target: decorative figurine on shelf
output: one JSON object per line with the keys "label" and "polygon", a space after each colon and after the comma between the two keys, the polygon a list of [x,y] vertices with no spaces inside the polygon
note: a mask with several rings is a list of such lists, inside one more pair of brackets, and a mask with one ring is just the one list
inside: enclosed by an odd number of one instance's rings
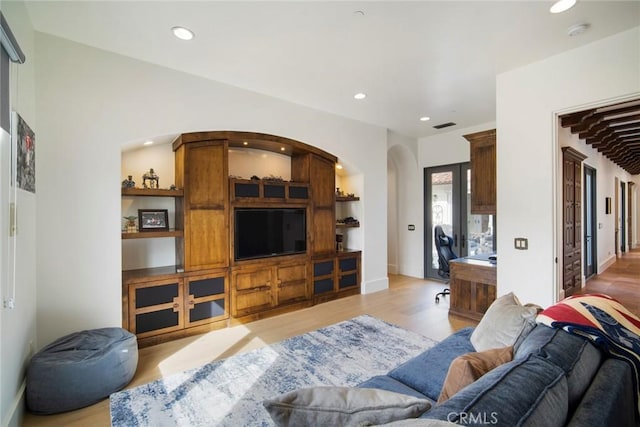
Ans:
{"label": "decorative figurine on shelf", "polygon": [[175,191],[176,189],[177,191],[177,188],[175,184],[171,184],[173,185],[170,185],[169,190]]}
{"label": "decorative figurine on shelf", "polygon": [[344,196],[344,192],[339,189],[341,188],[336,188],[336,196],[338,197],[342,197]]}
{"label": "decorative figurine on shelf", "polygon": [[[142,176],[143,182],[143,188],[148,188],[155,189],[159,188],[159,176],[155,173],[153,168],[152,168]],[[147,180],[149,180],[149,186],[147,186]]]}
{"label": "decorative figurine on shelf", "polygon": [[336,249],[338,252],[342,252],[344,250],[343,241],[343,235],[339,234],[336,234]]}
{"label": "decorative figurine on shelf", "polygon": [[122,181],[122,188],[135,188],[135,181],[132,180],[132,175],[128,175],[128,178]]}
{"label": "decorative figurine on shelf", "polygon": [[122,217],[126,220],[125,227],[124,231],[128,233],[136,232],[137,230],[136,226],[136,222],[135,222],[137,218],[136,216],[125,216],[127,217]]}

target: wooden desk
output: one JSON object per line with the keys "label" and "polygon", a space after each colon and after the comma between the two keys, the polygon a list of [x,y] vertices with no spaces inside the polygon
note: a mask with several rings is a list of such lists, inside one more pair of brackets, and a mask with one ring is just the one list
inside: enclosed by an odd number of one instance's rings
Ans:
{"label": "wooden desk", "polygon": [[476,320],[480,320],[492,302],[496,299],[497,269],[496,264],[488,261],[471,258],[460,258],[450,261],[450,306],[449,313],[469,318]]}

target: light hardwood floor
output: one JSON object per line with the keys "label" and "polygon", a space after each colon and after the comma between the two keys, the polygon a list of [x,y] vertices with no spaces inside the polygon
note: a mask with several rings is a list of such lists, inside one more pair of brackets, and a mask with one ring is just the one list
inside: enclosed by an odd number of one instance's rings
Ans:
{"label": "light hardwood floor", "polygon": [[619,301],[630,311],[635,315],[640,317],[640,247],[625,253],[611,266],[607,270],[600,274],[595,275],[586,282],[586,286],[582,289],[581,293],[601,293],[609,295]]}
{"label": "light hardwood floor", "polygon": [[[363,314],[368,314],[437,340],[441,340],[456,330],[476,323],[462,318],[448,315],[448,296],[437,305],[434,301],[435,294],[445,288],[443,284],[404,276],[390,275],[390,289],[367,295],[358,295],[318,305],[302,310],[246,324],[141,349],[137,372],[129,388],[187,369],[265,345]],[[627,253],[605,272],[590,279],[582,291],[606,293],[616,298],[636,315],[640,315],[640,248]],[[24,426],[63,426],[110,426],[109,401],[105,399],[97,404],[76,411],[50,416],[26,415]]]}
{"label": "light hardwood floor", "polygon": [[[440,283],[390,274],[390,289],[371,294],[353,296],[317,305],[309,308],[246,324],[140,349],[138,368],[134,378],[127,388],[134,387],[162,377],[245,351],[266,345],[325,326],[363,314],[368,314],[437,340],[441,340],[460,328],[476,324],[472,321],[448,315],[448,298],[441,299],[439,305],[434,302],[435,294],[446,286]],[[24,427],[37,426],[110,426],[109,400],[105,399],[97,404],[76,411],[50,416],[25,415]]]}

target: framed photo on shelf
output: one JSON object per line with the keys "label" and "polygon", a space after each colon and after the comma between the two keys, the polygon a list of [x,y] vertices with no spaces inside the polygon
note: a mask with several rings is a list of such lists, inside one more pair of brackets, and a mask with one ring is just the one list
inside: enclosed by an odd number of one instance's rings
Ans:
{"label": "framed photo on shelf", "polygon": [[168,210],[166,209],[138,209],[138,218],[139,230],[140,232],[159,231],[169,231]]}

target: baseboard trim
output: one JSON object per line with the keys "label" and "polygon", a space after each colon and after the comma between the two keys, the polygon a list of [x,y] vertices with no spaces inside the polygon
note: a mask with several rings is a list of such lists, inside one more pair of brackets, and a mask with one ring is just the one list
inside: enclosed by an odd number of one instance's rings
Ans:
{"label": "baseboard trim", "polygon": [[398,266],[394,264],[388,264],[388,265],[387,269],[389,274],[399,274],[398,271]]}
{"label": "baseboard trim", "polygon": [[361,290],[361,294],[366,294],[384,290],[389,288],[389,281],[388,277],[378,279],[374,280],[365,282],[362,283]]}
{"label": "baseboard trim", "polygon": [[26,378],[22,383],[5,417],[2,421],[2,427],[16,427],[21,426],[24,417],[24,413],[25,407],[24,402],[26,386]]}
{"label": "baseboard trim", "polygon": [[598,273],[602,273],[617,261],[617,258],[615,254],[604,260],[601,264],[600,264],[598,269]]}

